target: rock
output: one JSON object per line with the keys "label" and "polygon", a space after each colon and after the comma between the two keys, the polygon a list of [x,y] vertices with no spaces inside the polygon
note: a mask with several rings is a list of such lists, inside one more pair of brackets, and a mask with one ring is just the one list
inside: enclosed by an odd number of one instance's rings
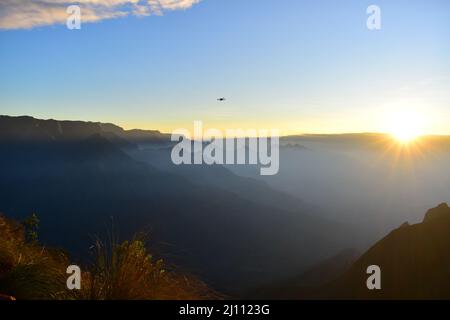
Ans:
{"label": "rock", "polygon": [[438,206],[429,210],[428,211],[425,216],[423,220],[423,222],[428,222],[436,219],[440,219],[446,216],[450,217],[450,209],[447,203],[443,203]]}

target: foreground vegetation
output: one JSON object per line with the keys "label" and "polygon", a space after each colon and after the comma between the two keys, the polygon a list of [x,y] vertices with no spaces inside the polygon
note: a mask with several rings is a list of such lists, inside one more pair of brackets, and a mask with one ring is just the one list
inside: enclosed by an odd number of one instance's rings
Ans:
{"label": "foreground vegetation", "polygon": [[62,250],[49,248],[40,245],[37,240],[37,217],[34,215],[24,223],[19,223],[0,215],[0,296],[5,297],[11,296],[17,299],[90,299],[94,300],[117,299],[212,299],[220,297],[197,279],[188,275],[166,270],[162,260],[156,260],[148,253],[143,241],[137,238],[120,244],[114,242],[106,247],[99,240],[95,245],[94,263],[83,269],[81,290],[68,290],[66,284],[67,278],[66,269],[71,263],[68,254]]}

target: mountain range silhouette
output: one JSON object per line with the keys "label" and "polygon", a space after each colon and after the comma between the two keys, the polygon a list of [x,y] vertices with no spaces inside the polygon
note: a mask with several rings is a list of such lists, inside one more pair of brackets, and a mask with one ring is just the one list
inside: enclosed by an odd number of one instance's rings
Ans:
{"label": "mountain range silhouette", "polygon": [[[188,166],[178,170],[163,170],[139,158],[138,154],[146,152],[149,145],[163,157],[167,154],[168,136],[154,131],[129,132],[110,124],[47,120],[40,120],[29,117],[11,117],[1,116],[0,121],[0,154],[0,211],[13,218],[21,220],[35,211],[41,220],[40,237],[44,244],[64,248],[80,260],[88,258],[91,240],[113,230],[122,239],[128,239],[138,232],[147,232],[155,252],[170,263],[175,264],[199,276],[212,286],[226,293],[236,294],[246,288],[261,284],[268,278],[275,278],[302,268],[329,255],[351,239],[351,232],[345,225],[315,216],[312,208],[298,199],[274,190],[263,183],[252,179],[239,177],[222,167],[207,167],[195,168]],[[327,237],[322,237],[320,230],[327,231]]]}
{"label": "mountain range silhouette", "polygon": [[[445,203],[428,211],[421,223],[401,225],[369,248],[360,245],[365,232],[344,219],[338,220],[324,217],[320,208],[292,195],[273,188],[263,181],[249,177],[240,176],[223,166],[175,166],[170,161],[171,136],[156,131],[125,130],[113,124],[73,121],[41,120],[30,117],[0,116],[0,211],[19,221],[35,212],[41,220],[39,232],[42,244],[63,248],[80,261],[89,260],[89,246],[96,237],[114,232],[120,239],[129,239],[138,232],[145,232],[151,240],[152,251],[170,263],[198,276],[213,288],[235,297],[371,299],[411,299],[450,298],[450,210]],[[367,267],[371,265],[380,265],[382,290],[367,290]],[[288,152],[313,152],[311,148],[287,146]],[[352,135],[359,142],[373,136],[363,135],[360,139]]]}

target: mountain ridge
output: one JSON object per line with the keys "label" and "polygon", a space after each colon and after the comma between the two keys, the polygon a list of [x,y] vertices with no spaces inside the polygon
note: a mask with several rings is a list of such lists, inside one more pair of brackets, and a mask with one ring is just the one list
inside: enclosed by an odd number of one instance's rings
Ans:
{"label": "mountain ridge", "polygon": [[[107,230],[109,224],[119,225],[121,237],[128,238],[138,231],[149,231],[160,252],[170,261],[191,271],[225,292],[237,292],[266,278],[292,271],[333,252],[351,238],[345,226],[308,214],[308,209],[300,207],[291,212],[245,199],[229,191],[209,185],[195,185],[181,175],[163,171],[130,156],[120,145],[98,132],[86,136],[84,131],[75,139],[53,139],[51,135],[39,133],[40,141],[26,139],[16,130],[18,137],[4,138],[0,144],[0,152],[6,156],[0,157],[0,210],[14,218],[22,218],[36,211],[42,222],[40,231],[43,242],[53,246],[61,246],[79,255],[84,255],[93,236]],[[328,237],[324,240],[315,230],[328,230]],[[266,188],[259,196],[270,197],[271,190]],[[290,258],[291,264],[283,264],[278,262]],[[32,121],[29,136],[34,128]],[[0,131],[5,131],[0,121]]]}
{"label": "mountain ridge", "polygon": [[[450,209],[445,202],[438,206],[428,210],[423,221],[412,225],[403,225],[392,231],[376,243],[368,250],[339,278],[325,288],[322,293],[323,297],[345,299],[349,298],[356,299],[450,299],[450,259],[449,255],[450,249]],[[380,267],[381,273],[381,290],[368,290],[366,286],[367,275],[366,270],[369,265],[376,265]]]}

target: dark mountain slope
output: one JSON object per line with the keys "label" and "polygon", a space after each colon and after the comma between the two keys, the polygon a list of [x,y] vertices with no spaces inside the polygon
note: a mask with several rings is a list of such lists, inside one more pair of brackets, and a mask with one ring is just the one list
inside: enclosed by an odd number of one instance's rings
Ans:
{"label": "dark mountain slope", "polygon": [[[331,299],[450,299],[450,209],[447,204],[442,204],[427,212],[422,223],[411,225],[405,223],[372,246],[367,252],[355,260],[355,252],[351,250],[346,250],[303,273],[299,277],[265,286],[251,292],[249,296],[274,299]],[[370,265],[378,265],[381,270],[381,290],[368,290],[366,282],[370,275],[365,272]]]}
{"label": "dark mountain slope", "polygon": [[[422,223],[411,225],[404,224],[381,240],[360,257],[346,273],[323,291],[326,297],[369,299],[450,299],[450,209],[445,203],[437,207],[428,211]],[[366,286],[367,275],[366,270],[369,265],[378,265],[381,269],[381,290],[368,290]]]}
{"label": "dark mountain slope", "polygon": [[[303,293],[307,292],[312,295],[317,294],[316,289],[334,280],[346,271],[356,261],[359,256],[358,250],[350,249],[345,249],[302,273],[296,276],[290,277],[282,281],[275,283],[270,283],[263,287],[253,290],[248,293],[248,298],[271,299],[294,299],[299,298],[299,292]],[[307,293],[304,298],[308,298]]]}

